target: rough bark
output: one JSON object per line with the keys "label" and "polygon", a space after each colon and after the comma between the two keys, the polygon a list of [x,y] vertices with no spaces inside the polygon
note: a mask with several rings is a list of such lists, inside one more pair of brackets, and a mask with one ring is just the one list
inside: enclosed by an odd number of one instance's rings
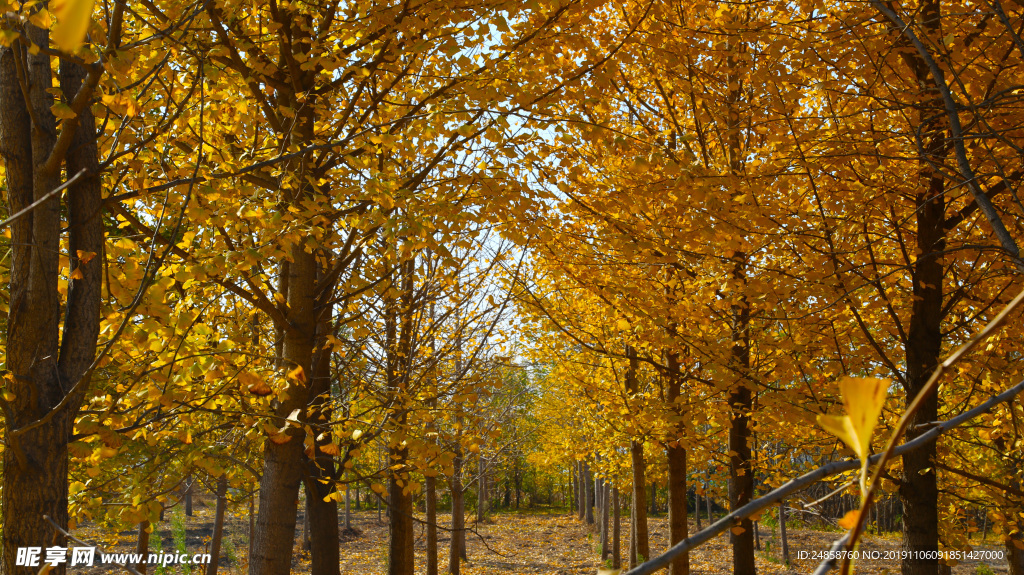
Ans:
{"label": "rough bark", "polygon": [[[336,492],[339,472],[332,458],[324,455],[318,447],[332,442],[329,436],[322,439],[314,439],[313,458],[303,455],[308,473],[305,479],[307,520],[309,537],[308,545],[311,556],[311,575],[338,575],[340,563],[338,519],[339,509],[336,499],[324,500]],[[317,328],[313,365],[308,384],[310,401],[307,410],[307,421],[313,426],[316,438],[330,429],[322,426],[333,419],[330,401],[331,377],[330,373],[331,359],[331,350],[325,346],[330,329],[329,321],[319,320]],[[329,317],[334,313],[329,305],[324,317]],[[323,274],[318,273],[318,282]],[[346,487],[346,506],[348,492]]]}
{"label": "rough bark", "polygon": [[[667,447],[669,494],[669,532],[670,537],[669,546],[673,546],[688,536],[686,479],[687,455],[686,449],[678,445]],[[689,575],[689,552],[678,555],[670,565],[670,575]]]}
{"label": "rough bark", "polygon": [[[7,388],[15,397],[4,405],[6,449],[3,454],[3,565],[5,574],[26,573],[40,569],[15,566],[18,547],[66,545],[66,537],[54,531],[43,515],[67,528],[68,443],[73,423],[89,384],[88,368],[94,359],[100,319],[100,296],[104,229],[100,215],[102,203],[96,148],[95,121],[87,105],[75,122],[64,122],[62,129],[75,129],[65,160],[69,173],[87,172],[67,191],[66,220],[72,268],[81,270],[82,277],[70,280],[64,311],[64,327],[60,334],[61,296],[57,290],[62,222],[59,195],[55,195],[11,225],[10,276],[10,302],[5,345],[7,369],[12,377]],[[51,111],[53,79],[50,57],[42,53],[30,54],[17,41],[10,47],[0,47],[0,155],[4,160],[7,212],[10,216],[46,196],[60,184],[60,157],[49,159],[57,139],[56,121]],[[91,84],[84,83],[85,72],[78,64],[60,63],[60,86],[67,103],[82,89],[91,94]],[[23,31],[34,44],[48,46],[48,33],[27,23]],[[28,93],[23,95],[20,88],[16,60],[24,71]],[[77,252],[98,254],[90,264],[79,259]],[[66,573],[65,563],[50,571],[55,575]],[[30,108],[37,122],[30,121]]]}

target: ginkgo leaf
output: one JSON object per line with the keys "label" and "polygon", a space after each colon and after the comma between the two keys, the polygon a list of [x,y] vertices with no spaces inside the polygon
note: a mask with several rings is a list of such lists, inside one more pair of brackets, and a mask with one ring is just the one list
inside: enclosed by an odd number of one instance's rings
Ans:
{"label": "ginkgo leaf", "polygon": [[300,383],[306,383],[306,378],[305,371],[301,365],[295,368],[287,373],[287,378],[293,380],[297,381]]}
{"label": "ginkgo leaf", "polygon": [[847,414],[850,418],[854,429],[863,441],[869,441],[873,430],[877,423],[886,399],[889,385],[889,380],[877,378],[859,378],[845,377],[839,383],[840,391],[843,396]]}
{"label": "ginkgo leaf", "polygon": [[93,0],[61,0],[54,3],[53,9],[58,21],[51,34],[52,40],[62,50],[69,52],[77,48],[84,40],[90,23],[93,6]]}
{"label": "ginkgo leaf", "polygon": [[889,382],[879,378],[857,378],[845,377],[839,384],[847,414],[843,416],[825,415],[818,415],[817,420],[822,427],[845,442],[862,460],[869,454],[872,434],[882,410],[886,398]]}
{"label": "ginkgo leaf", "polygon": [[269,385],[261,378],[257,375],[251,372],[246,371],[238,374],[238,379],[241,384],[246,387],[249,392],[255,395],[260,396],[269,395],[272,391]]}
{"label": "ginkgo leaf", "polygon": [[63,102],[57,102],[49,108],[56,118],[61,119],[71,119],[76,117],[76,114],[69,105]]}
{"label": "ginkgo leaf", "polygon": [[269,436],[270,440],[276,444],[282,444],[286,443],[292,439],[292,436],[285,433],[279,433],[275,434],[272,434]]}

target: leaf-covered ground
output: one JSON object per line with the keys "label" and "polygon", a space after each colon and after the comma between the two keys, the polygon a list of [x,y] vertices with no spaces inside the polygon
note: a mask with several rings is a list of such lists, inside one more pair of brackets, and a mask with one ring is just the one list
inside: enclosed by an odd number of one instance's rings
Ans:
{"label": "leaf-covered ground", "polygon": [[[500,575],[534,573],[554,575],[593,575],[599,565],[597,535],[576,519],[563,513],[530,512],[526,513],[497,513],[478,526],[470,518],[467,545],[469,562],[462,565],[464,575]],[[376,510],[353,512],[353,533],[343,533],[341,548],[341,574],[384,575],[387,557],[387,523],[378,520]],[[790,553],[794,563],[788,568],[781,563],[777,531],[761,526],[760,533],[762,550],[757,553],[758,572],[764,575],[810,573],[818,562],[799,558],[801,552],[827,551],[837,534],[809,529],[790,529]],[[168,551],[183,546],[188,554],[206,552],[212,532],[213,508],[200,500],[192,517],[185,518],[179,509],[167,514],[167,520],[156,527],[152,540],[151,552],[159,546]],[[219,573],[239,575],[247,573],[248,517],[245,509],[228,515],[226,538],[221,557]],[[731,573],[731,550],[725,535],[720,535],[691,554],[691,574],[696,575],[715,575]],[[101,545],[108,551],[128,552],[134,549],[136,532],[113,533],[88,524],[75,533]],[[659,552],[667,546],[667,522],[664,516],[651,518],[651,552]],[[859,561],[856,572],[882,575],[900,573],[897,561]],[[862,549],[892,551],[899,549],[899,539],[894,536],[878,537],[868,535]],[[297,535],[293,573],[309,573],[309,553],[301,550],[301,535]],[[419,525],[415,538],[418,571],[423,572],[425,546],[424,529]],[[439,539],[441,573],[446,571],[449,535],[440,530]],[[952,568],[955,575],[974,575],[982,561],[969,561]],[[986,561],[993,573],[1008,572],[1005,561]],[[168,575],[187,572],[180,565],[177,569],[149,570],[148,575]],[[976,548],[997,551],[1003,549],[990,538],[988,544]],[[623,556],[628,548],[628,527],[624,525]],[[85,572],[100,573],[110,569],[97,566]],[[450,523],[450,515],[441,515],[442,527]]]}

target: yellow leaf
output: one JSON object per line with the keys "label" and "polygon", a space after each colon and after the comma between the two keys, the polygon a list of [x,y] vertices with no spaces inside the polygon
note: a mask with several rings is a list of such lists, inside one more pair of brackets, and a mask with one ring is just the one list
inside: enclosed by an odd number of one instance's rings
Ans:
{"label": "yellow leaf", "polygon": [[857,378],[845,377],[839,383],[839,387],[844,399],[844,403],[852,425],[863,443],[865,452],[885,402],[889,385],[889,380],[877,378]]}
{"label": "yellow leaf", "polygon": [[863,457],[859,447],[860,443],[854,430],[849,416],[838,416],[821,414],[816,417],[819,425],[827,431],[838,437],[854,450],[858,457]]}
{"label": "yellow leaf", "polygon": [[77,48],[84,40],[90,23],[93,6],[93,0],[60,0],[54,3],[54,12],[58,20],[57,24],[53,29],[51,37],[56,45],[62,50],[69,52]]}
{"label": "yellow leaf", "polygon": [[301,383],[306,383],[306,376],[303,368],[301,365],[288,372],[287,377],[289,379],[295,380]]}
{"label": "yellow leaf", "polygon": [[76,115],[69,105],[63,102],[57,102],[49,108],[56,118],[61,119],[71,119],[76,117]]}
{"label": "yellow leaf", "polygon": [[731,532],[735,535],[740,535],[744,533],[746,529],[740,526],[736,526],[731,528]]}
{"label": "yellow leaf", "polygon": [[839,526],[840,526],[847,530],[851,529],[855,526],[859,516],[859,510],[851,510],[845,514],[843,518],[838,521]]}
{"label": "yellow leaf", "polygon": [[624,331],[629,329],[630,325],[625,319],[619,319],[616,324],[618,329]]}
{"label": "yellow leaf", "polygon": [[839,383],[847,414],[843,416],[821,415],[817,417],[818,422],[823,428],[841,439],[862,459],[869,455],[871,437],[885,402],[889,384],[888,380],[877,378],[857,378],[845,377]]}

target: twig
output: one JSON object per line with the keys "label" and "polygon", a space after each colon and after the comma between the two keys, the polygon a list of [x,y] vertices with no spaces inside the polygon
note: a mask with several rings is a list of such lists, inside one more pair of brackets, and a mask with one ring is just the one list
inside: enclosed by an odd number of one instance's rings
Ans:
{"label": "twig", "polygon": [[42,197],[2,222],[0,222],[0,228],[7,227],[36,208],[78,181],[82,177],[86,174],[87,170],[84,168],[77,173],[63,184],[59,186]]}

